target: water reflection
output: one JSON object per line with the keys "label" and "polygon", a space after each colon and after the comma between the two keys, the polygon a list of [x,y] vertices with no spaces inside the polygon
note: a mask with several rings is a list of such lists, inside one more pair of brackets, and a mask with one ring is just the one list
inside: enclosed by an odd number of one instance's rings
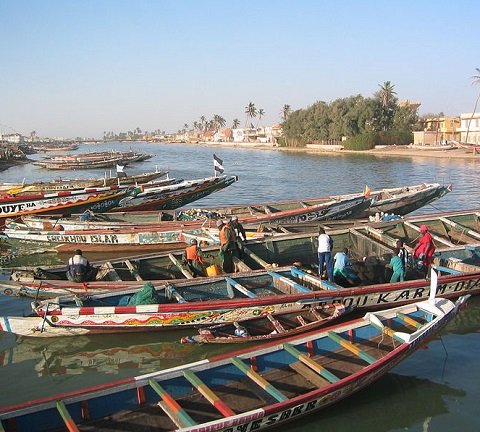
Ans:
{"label": "water reflection", "polygon": [[426,379],[389,373],[366,389],[351,397],[321,412],[316,416],[307,417],[296,430],[314,432],[344,432],[351,429],[356,432],[373,431],[412,430],[427,431],[436,429],[429,429],[428,426],[432,418],[440,416],[449,411],[448,399],[465,397],[466,392],[448,385],[436,383]]}

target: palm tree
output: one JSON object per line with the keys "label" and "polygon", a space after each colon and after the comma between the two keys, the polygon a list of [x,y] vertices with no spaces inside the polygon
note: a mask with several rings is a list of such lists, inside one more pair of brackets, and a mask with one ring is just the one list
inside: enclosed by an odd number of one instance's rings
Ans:
{"label": "palm tree", "polygon": [[245,108],[246,120],[245,124],[245,128],[246,128],[249,120],[255,118],[257,114],[257,109],[254,104],[255,103],[250,102],[249,103]]}
{"label": "palm tree", "polygon": [[224,118],[222,116],[218,115],[214,115],[212,122],[213,129],[216,131],[225,126],[226,122]]}
{"label": "palm tree", "polygon": [[232,129],[238,129],[240,125],[240,123],[239,119],[235,118],[232,123]]}
{"label": "palm tree", "polygon": [[282,109],[280,113],[280,115],[284,123],[287,120],[292,111],[291,107],[289,104],[285,104]]}
{"label": "palm tree", "polygon": [[200,120],[200,130],[201,130],[205,131],[206,129],[206,125],[207,121],[205,116],[202,115],[199,120]]}
{"label": "palm tree", "polygon": [[186,123],[185,122],[184,127],[185,131],[188,131],[189,129],[189,125]]}
{"label": "palm tree", "polygon": [[[468,138],[471,121],[472,121],[475,114],[480,97],[480,91],[479,93],[476,100],[472,114],[472,115],[468,123],[466,137],[465,141],[468,143]],[[479,84],[480,84],[480,68],[476,68],[478,75],[475,75],[471,77],[473,80],[472,85]]]}
{"label": "palm tree", "polygon": [[394,95],[396,95],[396,91],[395,93],[394,88],[395,87],[390,81],[386,81],[383,85],[384,86],[380,85],[379,84],[380,90],[378,94],[382,102],[382,106],[385,107],[389,105],[392,100]]}
{"label": "palm tree", "polygon": [[265,114],[265,113],[264,109],[259,109],[258,112],[258,119],[256,127],[258,128],[258,125],[261,119]]}

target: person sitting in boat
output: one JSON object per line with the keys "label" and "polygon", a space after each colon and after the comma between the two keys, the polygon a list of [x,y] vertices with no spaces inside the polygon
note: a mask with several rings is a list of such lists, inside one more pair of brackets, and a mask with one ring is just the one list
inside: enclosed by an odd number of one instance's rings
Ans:
{"label": "person sitting in boat", "polygon": [[87,221],[93,218],[94,214],[90,209],[86,209],[80,216],[80,221]]}
{"label": "person sitting in boat", "polygon": [[187,246],[183,254],[182,259],[183,263],[188,267],[194,277],[201,277],[206,276],[205,270],[206,266],[204,262],[204,257],[212,257],[204,253],[199,246],[197,239],[192,239],[189,246]]}
{"label": "person sitting in boat", "polygon": [[84,282],[89,281],[94,279],[96,274],[96,269],[89,263],[88,259],[83,256],[81,250],[77,249],[74,256],[70,257],[67,264],[67,277],[69,281],[76,282]]}
{"label": "person sitting in boat", "polygon": [[358,285],[361,281],[352,266],[349,260],[348,255],[348,250],[349,249],[345,248],[341,251],[336,253],[334,257],[334,269],[333,273],[335,282],[340,285],[345,286],[353,286]]}
{"label": "person sitting in boat", "polygon": [[242,337],[248,337],[249,335],[249,334],[245,327],[241,326],[238,322],[234,322],[235,330],[235,336]]}

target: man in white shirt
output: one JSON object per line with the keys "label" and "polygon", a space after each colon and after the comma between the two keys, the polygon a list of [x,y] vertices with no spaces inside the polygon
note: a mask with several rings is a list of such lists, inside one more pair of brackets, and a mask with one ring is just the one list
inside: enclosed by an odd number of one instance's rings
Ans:
{"label": "man in white shirt", "polygon": [[325,233],[324,227],[319,227],[318,246],[319,278],[323,276],[324,263],[326,267],[327,277],[330,282],[334,282],[333,270],[332,251],[333,245],[333,241],[329,235]]}

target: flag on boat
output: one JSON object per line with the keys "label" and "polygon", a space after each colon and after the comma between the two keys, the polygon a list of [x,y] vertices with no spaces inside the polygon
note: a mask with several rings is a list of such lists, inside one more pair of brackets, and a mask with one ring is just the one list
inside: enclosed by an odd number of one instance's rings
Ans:
{"label": "flag on boat", "polygon": [[117,163],[116,167],[117,177],[126,177],[126,173],[124,171],[125,166],[123,165],[118,165]]}
{"label": "flag on boat", "polygon": [[224,172],[223,161],[223,160],[218,157],[214,154],[213,155],[214,161],[214,163],[215,175],[217,172],[222,173]]}
{"label": "flag on boat", "polygon": [[366,184],[364,191],[364,197],[366,198],[370,197],[371,191],[371,190]]}

